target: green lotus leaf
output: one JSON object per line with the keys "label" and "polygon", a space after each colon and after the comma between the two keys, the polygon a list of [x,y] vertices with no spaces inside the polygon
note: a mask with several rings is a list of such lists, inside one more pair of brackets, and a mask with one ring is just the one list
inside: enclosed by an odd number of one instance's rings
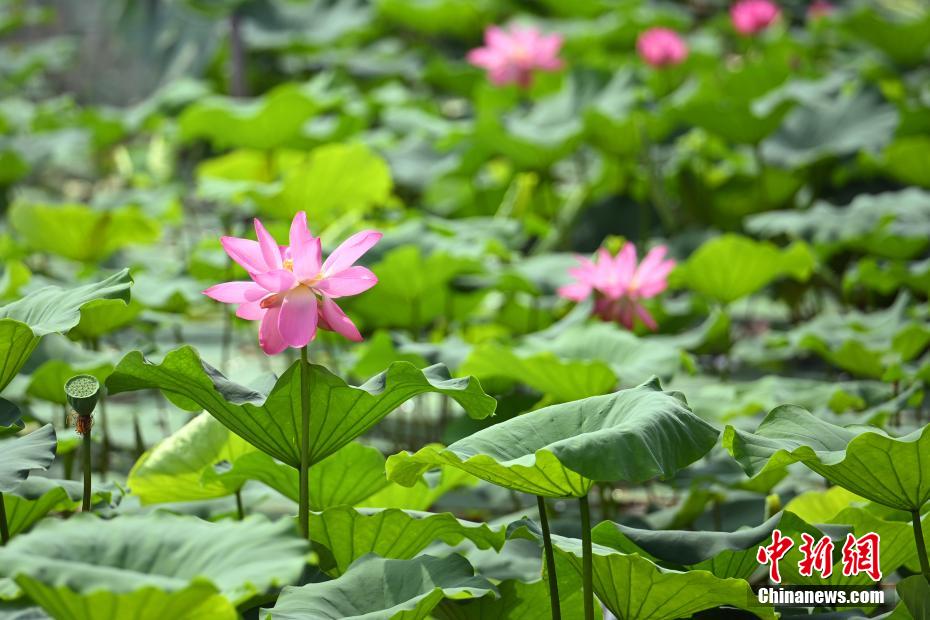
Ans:
{"label": "green lotus leaf", "polygon": [[24,429],[24,424],[21,418],[21,413],[19,407],[14,403],[0,397],[0,439],[9,436],[16,435]]}
{"label": "green lotus leaf", "polygon": [[923,352],[930,339],[930,330],[924,322],[910,317],[911,301],[908,294],[900,294],[894,304],[883,310],[867,313],[852,310],[841,313],[831,309],[822,312],[809,321],[796,326],[786,334],[788,345],[796,349],[815,353],[833,365],[860,376],[876,379],[882,378],[888,368],[900,363],[910,361]]}
{"label": "green lotus leaf", "polygon": [[[191,590],[195,589],[210,602],[210,609],[225,609],[271,589],[295,581],[302,572],[308,548],[288,519],[273,524],[262,517],[251,517],[241,522],[211,523],[194,518],[158,513],[143,516],[124,516],[110,520],[101,520],[91,514],[81,514],[64,521],[45,521],[29,533],[16,537],[0,550],[0,576],[12,577],[28,597],[62,618],[97,618],[92,610],[114,608],[120,610],[119,617],[135,617],[141,607],[147,615],[138,617],[164,618],[172,610],[182,609],[180,600],[191,602]],[[217,591],[227,600],[224,605],[212,600]]]}
{"label": "green lotus leaf", "polygon": [[[697,612],[725,605],[743,609],[760,618],[775,620],[776,616],[770,607],[759,606],[748,582],[744,579],[720,578],[705,570],[676,571],[663,568],[637,553],[626,554],[598,544],[592,544],[593,588],[598,599],[618,618],[635,618],[639,620],[673,620],[690,617]],[[580,574],[582,570],[582,541],[558,535],[551,535],[554,551]],[[540,535],[535,525],[528,522],[518,522],[511,527],[510,536],[539,539]]]}
{"label": "green lotus leaf", "polygon": [[42,336],[56,332],[66,332],[78,324],[81,317],[80,311],[83,306],[97,299],[118,299],[128,303],[131,279],[127,268],[99,282],[67,289],[51,286],[39,289],[21,299],[0,308],[0,390],[4,389],[26,362]]}
{"label": "green lotus leaf", "polygon": [[879,152],[891,141],[899,120],[897,109],[884,101],[877,94],[867,91],[850,96],[841,91],[837,96],[823,98],[796,108],[787,115],[778,131],[762,143],[762,152],[765,160],[787,168],[795,168],[815,163],[823,158],[848,156],[861,152]]}
{"label": "green lotus leaf", "polygon": [[672,340],[662,341],[657,338],[640,338],[612,323],[602,322],[585,322],[578,325],[561,326],[528,336],[520,349],[529,353],[551,352],[566,360],[600,361],[606,363],[624,386],[633,386],[649,380],[652,376],[671,377],[681,369],[682,347],[685,343],[683,338],[681,343]]}
{"label": "green lotus leaf", "polygon": [[912,618],[921,620],[930,617],[930,584],[923,575],[914,575],[904,579],[897,584],[896,590],[901,600]]}
{"label": "green lotus leaf", "polygon": [[[322,510],[341,505],[353,506],[388,485],[384,472],[384,456],[376,449],[353,441],[313,466],[309,472],[310,502],[312,510]],[[240,486],[248,479],[260,481],[296,502],[299,497],[299,476],[296,469],[276,461],[266,454],[254,451],[236,459],[229,471],[218,474],[205,473],[205,479],[210,480],[214,476],[222,483],[236,487]]]}
{"label": "green lotus leaf", "polygon": [[[440,466],[439,470],[426,472],[413,486],[406,486],[390,481],[384,488],[356,504],[359,506],[373,508],[394,508],[417,511],[427,510],[432,506],[445,494],[456,489],[473,486],[479,482],[477,478],[460,469],[450,466]],[[385,466],[382,465],[382,474]]]}
{"label": "green lotus leaf", "polygon": [[715,238],[705,243],[682,265],[673,273],[673,281],[680,286],[685,286],[722,303],[729,303],[758,291],[776,279],[788,277],[805,282],[810,276],[816,261],[806,244],[798,242],[783,250],[768,242],[760,242],[736,234],[727,234]]}
{"label": "green lotus leaf", "polygon": [[[755,101],[782,83],[790,75],[783,49],[768,48],[769,53],[751,60],[737,70],[708,73],[704,75],[704,81],[687,100],[678,105],[675,110],[676,117],[686,125],[700,127],[734,143],[756,144],[777,129],[791,104],[785,103],[765,109],[756,109],[753,105]],[[724,91],[729,95],[724,98],[719,95]]]}
{"label": "green lotus leaf", "polygon": [[617,379],[613,371],[605,362],[599,361],[564,360],[549,351],[521,357],[510,348],[499,344],[488,343],[474,348],[459,369],[460,374],[475,376],[484,382],[489,379],[500,378],[522,383],[548,396],[556,402],[564,402],[607,393],[616,386]]}
{"label": "green lotus leaf", "polygon": [[686,376],[681,374],[670,384],[670,388],[686,394],[693,410],[704,419],[721,420],[766,413],[781,403],[790,402],[813,410],[823,408],[825,404],[832,412],[841,413],[852,410],[859,411],[870,405],[880,403],[892,395],[888,385],[869,381],[825,381],[812,379],[771,375],[749,381],[723,381],[716,377],[700,375]]}
{"label": "green lotus leaf", "polygon": [[378,285],[363,295],[347,299],[344,307],[353,317],[357,316],[369,327],[421,329],[437,320],[453,321],[466,317],[478,304],[486,291],[463,292],[454,290],[453,281],[460,276],[482,272],[481,263],[474,259],[455,256],[439,251],[425,256],[417,246],[403,246],[392,250],[380,261],[370,267],[379,277]]}
{"label": "green lotus leaf", "polygon": [[468,561],[456,554],[440,558],[426,555],[406,560],[386,559],[368,555],[356,561],[344,575],[332,581],[285,588],[272,609],[265,609],[260,617],[264,620],[304,620],[309,617],[320,620],[400,620],[429,617],[431,611],[445,598],[475,598],[496,594],[496,589],[490,582],[476,575]]}
{"label": "green lotus leaf", "polygon": [[[485,597],[477,599],[460,600],[448,599],[444,601],[434,610],[433,615],[440,620],[538,620],[551,617],[551,605],[549,596],[548,581],[544,579],[525,583],[517,579],[508,579],[497,584],[499,598]],[[563,618],[583,618],[583,589],[580,574],[569,564],[561,558],[557,558],[556,567],[559,583],[559,603]],[[595,620],[600,620],[603,616],[601,606],[595,606]],[[476,570],[483,575],[481,568],[476,565]]]}
{"label": "green lotus leaf", "polygon": [[894,177],[906,184],[930,188],[930,173],[925,166],[921,166],[920,162],[930,156],[930,138],[923,135],[900,137],[891,142],[884,151],[884,167]]}
{"label": "green lotus leaf", "polygon": [[383,330],[379,330],[366,340],[365,344],[360,347],[359,355],[352,369],[353,376],[372,376],[393,362],[398,361],[407,361],[418,367],[423,367],[429,364],[422,356],[412,353],[402,353],[397,350],[389,332]]}
{"label": "green lotus leaf", "polygon": [[[17,202],[10,209],[9,218],[14,229],[25,244],[33,250],[50,253],[74,260],[89,263],[97,263],[107,258],[115,252],[130,245],[152,243],[158,240],[162,230],[159,223],[145,214],[138,206],[128,206],[106,211],[79,204],[49,204]],[[54,229],[54,236],[48,233]]]}
{"label": "green lotus leaf", "polygon": [[48,424],[33,432],[28,435],[0,440],[0,493],[10,492],[29,476],[30,472],[37,469],[46,470],[55,458],[57,442],[56,434],[52,425]]}
{"label": "green lotus leaf", "polygon": [[854,505],[866,503],[865,499],[839,486],[832,486],[827,489],[816,489],[803,492],[791,499],[785,506],[785,510],[794,513],[800,518],[811,523],[821,523],[830,522],[834,517],[845,509]]}
{"label": "green lotus leaf", "polygon": [[319,147],[307,154],[301,153],[294,163],[283,161],[279,164],[283,169],[283,178],[281,191],[273,197],[260,202],[262,211],[274,215],[286,217],[299,210],[305,209],[311,221],[317,222],[316,226],[325,226],[350,212],[363,213],[375,207],[383,206],[390,198],[392,186],[390,171],[386,162],[366,145],[359,143],[342,144],[336,143]]}
{"label": "green lotus leaf", "polygon": [[375,3],[379,15],[388,20],[404,28],[430,35],[445,34],[469,36],[479,32],[493,17],[496,12],[494,3],[489,0],[470,1],[466,0],[379,0]]}
{"label": "green lotus leaf", "polygon": [[911,258],[927,246],[927,240],[930,235],[930,192],[915,188],[876,194],[859,194],[847,205],[838,206],[822,201],[816,202],[812,208],[805,210],[775,211],[754,216],[747,221],[747,229],[754,234],[766,237],[786,236],[807,241],[816,247],[819,253],[828,256],[848,248],[882,257],[895,258]]}
{"label": "green lotus leaf", "polygon": [[93,342],[105,335],[128,326],[135,322],[144,309],[142,305],[134,299],[127,304],[117,300],[103,299],[93,301],[81,307],[81,320],[68,334],[71,339],[88,341]]}
{"label": "green lotus leaf", "polygon": [[75,375],[86,374],[93,376],[102,384],[113,369],[112,364],[106,363],[93,366],[74,366],[66,361],[53,359],[44,363],[31,373],[27,393],[31,396],[54,404],[65,405],[67,402],[63,388],[66,381]]}
{"label": "green lotus leaf", "polygon": [[129,473],[127,484],[133,495],[139,497],[142,504],[201,500],[226,496],[235,491],[221,481],[205,479],[205,472],[212,471],[215,465],[224,461],[232,463],[244,455],[254,452],[255,448],[229,430],[207,413],[203,413],[145,453],[139,458]]}
{"label": "green lotus leaf", "polygon": [[212,96],[195,102],[184,110],[178,120],[182,140],[206,139],[218,147],[238,147],[265,150],[288,145],[298,140],[305,122],[324,107],[318,85],[311,83],[305,85],[287,84],[276,87],[263,96],[245,101],[229,97]]}
{"label": "green lotus leaf", "polygon": [[679,395],[662,391],[657,379],[635,388],[548,407],[515,417],[473,434],[445,448],[427,446],[413,454],[405,452],[389,457],[387,464],[388,478],[402,484],[412,484],[425,470],[444,464],[459,468],[495,484],[518,491],[550,497],[584,496],[596,481],[620,481],[639,483],[657,476],[667,477],[706,454],[716,442],[718,431],[692,413]]}
{"label": "green lotus leaf", "polygon": [[10,535],[12,537],[27,530],[53,510],[62,505],[69,502],[69,496],[65,489],[59,486],[52,486],[51,488],[37,487],[32,482],[45,479],[33,477],[21,483],[13,492],[4,493],[1,501],[3,501]]}
{"label": "green lotus leaf", "polygon": [[930,449],[930,426],[900,438],[890,437],[875,427],[842,427],[822,420],[798,406],[784,405],[771,411],[752,434],[729,426],[724,430],[723,445],[740,464],[749,476],[757,476],[768,471],[783,468],[792,463],[801,462],[831,482],[872,501],[905,511],[918,510],[930,499],[930,461],[920,455]]}
{"label": "green lotus leaf", "polygon": [[173,591],[166,591],[160,586],[145,586],[128,593],[119,593],[101,589],[84,594],[75,592],[67,585],[56,586],[48,585],[31,576],[23,576],[17,579],[28,597],[49,613],[70,620],[95,620],[99,617],[99,610],[105,610],[118,618],[133,618],[139,620],[160,620],[164,618],[175,618],[181,620],[235,620],[240,617],[233,605],[208,582],[195,580],[189,585]]}
{"label": "green lotus leaf", "polygon": [[[189,410],[205,409],[233,432],[268,454],[294,467],[300,464],[297,422],[300,418],[300,398],[299,361],[291,365],[266,394],[235,384],[203,361],[192,347],[186,346],[168,353],[161,364],[148,363],[139,352],[132,352],[123,358],[107,381],[110,394],[143,389],[159,389],[176,404]],[[497,401],[482,392],[478,381],[468,378],[450,379],[444,367],[434,366],[421,370],[406,362],[397,362],[359,387],[349,385],[322,366],[311,364],[311,417],[310,464],[319,462],[362,434],[408,399],[427,392],[441,393],[453,398],[474,418],[485,418],[493,413]]]}
{"label": "green lotus leaf", "polygon": [[930,45],[930,15],[923,11],[914,11],[912,16],[905,11],[890,14],[877,5],[865,4],[849,14],[842,22],[843,28],[860,40],[867,42],[879,49],[896,62],[908,66],[918,65],[927,59],[927,50]]}
{"label": "green lotus leaf", "polygon": [[391,559],[408,559],[417,555],[435,541],[441,541],[449,545],[456,545],[467,539],[479,548],[500,550],[506,539],[505,527],[494,529],[486,524],[461,520],[448,513],[433,513],[386,509],[356,509],[345,506],[338,506],[321,512],[312,512],[310,518],[310,539],[325,548],[321,553],[321,568],[332,575],[343,574],[354,561],[368,553]]}
{"label": "green lotus leaf", "polygon": [[[52,511],[71,511],[81,505],[83,490],[81,483],[75,481],[52,479],[39,476],[30,476],[13,490],[3,495],[11,536],[26,531]],[[111,493],[104,490],[94,490],[92,497],[92,505],[111,501]]]}

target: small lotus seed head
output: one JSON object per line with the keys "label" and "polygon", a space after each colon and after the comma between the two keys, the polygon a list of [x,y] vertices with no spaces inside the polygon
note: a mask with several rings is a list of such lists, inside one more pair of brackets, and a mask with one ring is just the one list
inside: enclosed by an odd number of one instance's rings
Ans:
{"label": "small lotus seed head", "polygon": [[96,406],[100,389],[99,381],[94,377],[90,375],[77,375],[66,382],[64,388],[68,402],[76,413],[80,416],[88,416],[92,413]]}

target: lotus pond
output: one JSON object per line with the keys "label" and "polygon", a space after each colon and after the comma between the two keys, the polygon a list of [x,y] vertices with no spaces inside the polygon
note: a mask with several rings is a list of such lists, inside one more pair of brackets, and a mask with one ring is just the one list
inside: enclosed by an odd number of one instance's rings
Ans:
{"label": "lotus pond", "polygon": [[[6,0],[0,11],[0,620],[203,619],[673,620],[681,618],[930,618],[930,420],[924,397],[930,374],[930,9],[922,1],[613,0]],[[777,590],[877,596],[791,605],[764,592]]]}

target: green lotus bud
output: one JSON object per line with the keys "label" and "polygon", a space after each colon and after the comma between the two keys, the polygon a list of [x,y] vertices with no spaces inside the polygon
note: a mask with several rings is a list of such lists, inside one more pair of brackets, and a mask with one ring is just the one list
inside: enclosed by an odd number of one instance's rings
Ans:
{"label": "green lotus bud", "polygon": [[100,388],[99,382],[94,376],[84,374],[72,377],[65,384],[64,389],[68,401],[73,410],[80,416],[90,416],[95,409],[98,399]]}

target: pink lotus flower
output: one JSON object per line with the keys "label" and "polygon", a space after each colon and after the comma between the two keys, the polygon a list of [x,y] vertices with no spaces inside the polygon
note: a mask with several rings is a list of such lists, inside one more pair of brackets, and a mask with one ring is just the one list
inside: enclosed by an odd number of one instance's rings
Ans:
{"label": "pink lotus flower", "polygon": [[232,237],[222,237],[221,242],[227,254],[250,274],[251,280],[218,284],[203,291],[205,295],[223,303],[238,304],[236,315],[246,320],[260,320],[259,342],[262,349],[268,356],[279,353],[288,347],[301,348],[316,337],[317,327],[338,333],[353,341],[362,340],[358,329],[335,302],[335,298],[359,294],[373,287],[377,282],[376,276],[364,266],[354,266],[354,262],[379,241],[383,234],[370,230],[357,233],[345,241],[322,263],[320,239],[312,236],[308,229],[306,214],[300,211],[294,216],[290,229],[288,246],[279,246],[258,219],[253,220],[258,241]]}
{"label": "pink lotus flower", "polygon": [[545,35],[535,28],[524,28],[514,27],[508,32],[496,26],[489,26],[484,33],[485,46],[471,50],[466,57],[469,63],[487,70],[490,80],[497,85],[515,83],[524,88],[530,87],[534,70],[553,71],[560,69],[564,63],[557,57],[564,39],[558,34]]}
{"label": "pink lotus flower", "polygon": [[740,0],[731,6],[730,13],[734,28],[741,34],[747,36],[755,34],[765,29],[778,19],[780,15],[780,9],[775,3],[768,0]]}
{"label": "pink lotus flower", "polygon": [[656,27],[647,30],[641,33],[637,41],[637,50],[640,57],[648,64],[654,67],[662,67],[680,64],[687,58],[689,51],[687,44],[679,34],[672,30],[666,28]]}
{"label": "pink lotus flower", "polygon": [[656,296],[667,288],[667,276],[676,264],[673,260],[664,260],[667,250],[667,246],[659,246],[651,249],[638,266],[635,246],[628,242],[614,258],[604,247],[598,251],[596,262],[579,255],[580,266],[570,269],[569,273],[575,278],[575,282],[559,289],[558,295],[574,301],[580,301],[595,293],[595,311],[604,321],[615,321],[632,330],[637,317],[650,329],[655,330],[658,324],[641,304],[641,300]]}

